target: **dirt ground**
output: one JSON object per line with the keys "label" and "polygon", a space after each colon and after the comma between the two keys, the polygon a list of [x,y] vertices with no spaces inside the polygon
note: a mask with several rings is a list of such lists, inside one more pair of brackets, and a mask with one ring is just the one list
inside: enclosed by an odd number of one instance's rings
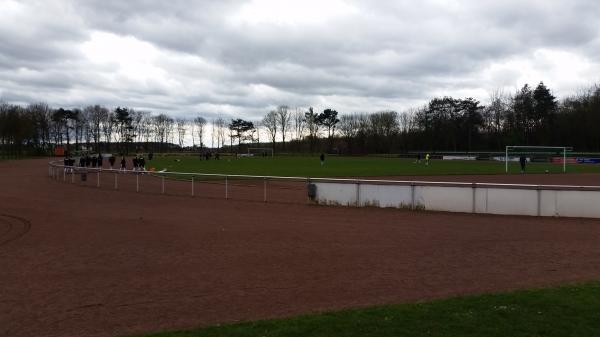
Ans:
{"label": "dirt ground", "polygon": [[[47,160],[0,161],[0,336],[115,336],[196,327],[208,324],[287,316],[303,313],[497,291],[600,279],[600,220],[546,218],[419,212],[385,209],[311,206],[307,204],[304,184],[269,185],[267,204],[261,182],[229,182],[231,200],[225,200],[222,181],[198,182],[192,199],[190,182],[168,183],[163,197],[160,179],[143,176],[142,193],[136,193],[134,177],[117,176],[119,191],[114,190],[114,174],[101,174],[101,188],[96,188],[97,176],[90,175],[85,183],[66,175],[55,180],[48,177]],[[525,175],[470,177],[433,177],[437,180],[458,179],[467,181],[599,185],[600,175]]]}

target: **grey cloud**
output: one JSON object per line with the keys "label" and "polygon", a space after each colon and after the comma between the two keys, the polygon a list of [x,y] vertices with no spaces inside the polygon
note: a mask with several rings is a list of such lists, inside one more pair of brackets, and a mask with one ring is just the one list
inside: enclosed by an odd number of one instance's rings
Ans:
{"label": "grey cloud", "polygon": [[[127,105],[141,109],[185,115],[201,113],[213,116],[225,114],[258,118],[276,104],[295,106],[339,104],[341,110],[349,112],[388,108],[397,110],[424,103],[436,92],[454,92],[513,85],[520,73],[518,68],[495,77],[498,82],[490,82],[483,74],[489,66],[512,59],[529,60],[534,51],[543,48],[569,51],[598,65],[597,54],[600,50],[600,29],[596,19],[600,12],[600,4],[592,1],[462,1],[444,5],[437,1],[376,1],[348,0],[359,12],[316,25],[231,24],[227,18],[247,1],[120,1],[65,0],[61,1],[33,1],[28,3],[29,12],[0,23],[0,94],[4,100],[34,101],[45,100],[54,105],[103,104],[108,106]],[[95,30],[148,42],[160,51],[153,65],[166,73],[165,78],[131,79],[109,66],[90,62],[80,51],[81,44],[89,39]]]}

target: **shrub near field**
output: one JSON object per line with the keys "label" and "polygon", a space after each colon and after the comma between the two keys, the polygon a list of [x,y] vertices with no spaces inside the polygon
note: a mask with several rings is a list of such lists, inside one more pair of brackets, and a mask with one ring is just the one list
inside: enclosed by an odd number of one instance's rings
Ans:
{"label": "shrub near field", "polygon": [[[146,165],[159,170],[166,169],[171,172],[209,173],[228,174],[281,176],[316,177],[365,177],[415,175],[451,175],[474,174],[505,174],[505,166],[504,162],[480,161],[454,161],[432,160],[429,166],[425,165],[423,160],[419,165],[412,159],[368,157],[327,157],[324,166],[320,165],[319,157],[280,156],[270,157],[245,157],[235,158],[224,156],[219,160],[201,160],[197,157],[184,156],[178,157],[174,156],[158,157]],[[546,163],[527,163],[527,173],[543,173],[547,170],[551,173],[562,173],[562,165]],[[567,172],[575,173],[594,172],[600,172],[600,165],[587,165],[573,164],[567,166]],[[510,173],[519,173],[518,163],[510,163]]]}

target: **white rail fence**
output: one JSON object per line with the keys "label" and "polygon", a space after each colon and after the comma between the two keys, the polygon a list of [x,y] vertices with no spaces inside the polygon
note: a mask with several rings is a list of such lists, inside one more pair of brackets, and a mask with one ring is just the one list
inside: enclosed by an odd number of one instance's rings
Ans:
{"label": "white rail fence", "polygon": [[534,185],[444,182],[375,180],[264,176],[139,171],[94,168],[66,167],[58,162],[49,162],[49,176],[62,182],[104,188],[144,192],[217,198],[298,203],[310,202],[315,204],[361,207],[369,206],[438,211],[491,214],[600,218],[600,186]]}

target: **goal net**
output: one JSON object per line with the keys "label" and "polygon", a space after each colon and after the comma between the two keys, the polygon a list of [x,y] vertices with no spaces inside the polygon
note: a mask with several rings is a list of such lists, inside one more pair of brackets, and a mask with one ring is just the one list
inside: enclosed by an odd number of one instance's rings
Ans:
{"label": "goal net", "polygon": [[274,155],[274,153],[273,148],[266,148],[260,147],[250,148],[249,146],[248,151],[248,156],[268,156],[273,157]]}
{"label": "goal net", "polygon": [[[568,153],[572,152],[572,147],[546,146],[506,146],[504,159],[505,163],[505,169],[506,173],[513,172],[547,173],[554,172],[566,172],[568,163],[576,162],[576,159],[568,157]],[[525,158],[525,171],[521,167],[521,158]]]}

